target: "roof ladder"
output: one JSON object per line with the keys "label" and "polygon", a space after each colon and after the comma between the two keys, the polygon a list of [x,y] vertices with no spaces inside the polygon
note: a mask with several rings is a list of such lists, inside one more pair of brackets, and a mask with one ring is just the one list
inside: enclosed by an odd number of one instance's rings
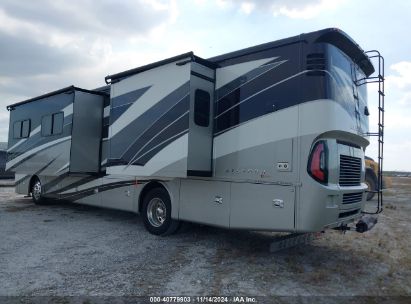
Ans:
{"label": "roof ladder", "polygon": [[368,136],[374,136],[378,138],[378,171],[377,190],[373,192],[376,192],[378,196],[377,208],[375,212],[362,212],[368,214],[378,214],[382,212],[383,208],[383,191],[382,193],[383,185],[383,160],[384,132],[384,100],[385,96],[384,87],[384,59],[381,55],[377,50],[373,50],[365,52],[371,61],[372,60],[378,63],[377,76],[370,76],[357,81],[357,86],[369,83],[378,83],[378,132],[369,132],[365,134]]}

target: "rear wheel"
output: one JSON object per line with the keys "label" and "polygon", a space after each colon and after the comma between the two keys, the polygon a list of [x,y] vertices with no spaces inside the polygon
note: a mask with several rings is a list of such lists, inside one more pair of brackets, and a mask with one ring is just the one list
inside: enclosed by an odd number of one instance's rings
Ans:
{"label": "rear wheel", "polygon": [[31,187],[31,194],[33,202],[38,205],[43,204],[44,204],[45,200],[45,199],[43,196],[42,186],[40,181],[39,178],[35,177],[32,182]]}
{"label": "rear wheel", "polygon": [[155,235],[168,235],[174,233],[178,229],[179,225],[179,221],[171,219],[171,201],[169,196],[167,192],[164,188],[154,188],[147,193],[143,200],[143,204],[142,213],[144,224],[147,230],[151,233]]}
{"label": "rear wheel", "polygon": [[[365,183],[367,184],[368,188],[367,190],[370,191],[376,191],[377,189],[376,185],[377,185],[375,174],[367,172],[365,178]],[[367,198],[366,196],[367,201],[371,200],[375,195],[375,193],[373,192],[367,192]]]}

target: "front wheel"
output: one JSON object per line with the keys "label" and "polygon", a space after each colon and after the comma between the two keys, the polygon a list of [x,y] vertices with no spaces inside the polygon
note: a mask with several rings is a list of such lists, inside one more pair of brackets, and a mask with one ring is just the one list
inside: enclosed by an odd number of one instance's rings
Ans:
{"label": "front wheel", "polygon": [[149,191],[143,200],[143,204],[142,213],[144,224],[147,230],[151,233],[155,235],[168,235],[174,233],[178,229],[179,225],[179,221],[171,219],[171,201],[169,196],[166,190],[162,188],[156,188]]}

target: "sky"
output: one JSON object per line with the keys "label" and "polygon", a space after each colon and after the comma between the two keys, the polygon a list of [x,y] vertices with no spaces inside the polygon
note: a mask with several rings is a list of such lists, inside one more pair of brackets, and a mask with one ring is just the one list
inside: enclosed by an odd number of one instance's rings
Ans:
{"label": "sky", "polygon": [[[9,114],[5,106],[17,102],[71,85],[92,89],[104,85],[105,76],[190,51],[201,57],[205,58],[275,40],[330,27],[340,28],[347,33],[365,50],[378,49],[385,58],[386,94],[386,103],[384,170],[411,170],[411,161],[409,157],[411,150],[411,40],[408,33],[411,23],[411,1],[405,0],[384,1],[380,0],[236,0],[68,0],[0,0],[0,141],[7,141]],[[377,116],[375,87],[369,86],[370,131],[376,131]],[[365,153],[376,159],[377,146],[374,140]]]}

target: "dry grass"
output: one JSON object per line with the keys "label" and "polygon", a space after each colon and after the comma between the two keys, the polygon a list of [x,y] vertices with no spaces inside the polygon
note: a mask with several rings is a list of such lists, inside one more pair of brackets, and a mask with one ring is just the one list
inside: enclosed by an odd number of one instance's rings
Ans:
{"label": "dry grass", "polygon": [[[411,177],[393,177],[391,178],[392,184],[395,188],[406,189],[411,186]],[[389,188],[388,186],[387,188]]]}
{"label": "dry grass", "polygon": [[398,207],[390,203],[389,203],[385,205],[385,208],[388,209],[396,210],[397,208]]}

